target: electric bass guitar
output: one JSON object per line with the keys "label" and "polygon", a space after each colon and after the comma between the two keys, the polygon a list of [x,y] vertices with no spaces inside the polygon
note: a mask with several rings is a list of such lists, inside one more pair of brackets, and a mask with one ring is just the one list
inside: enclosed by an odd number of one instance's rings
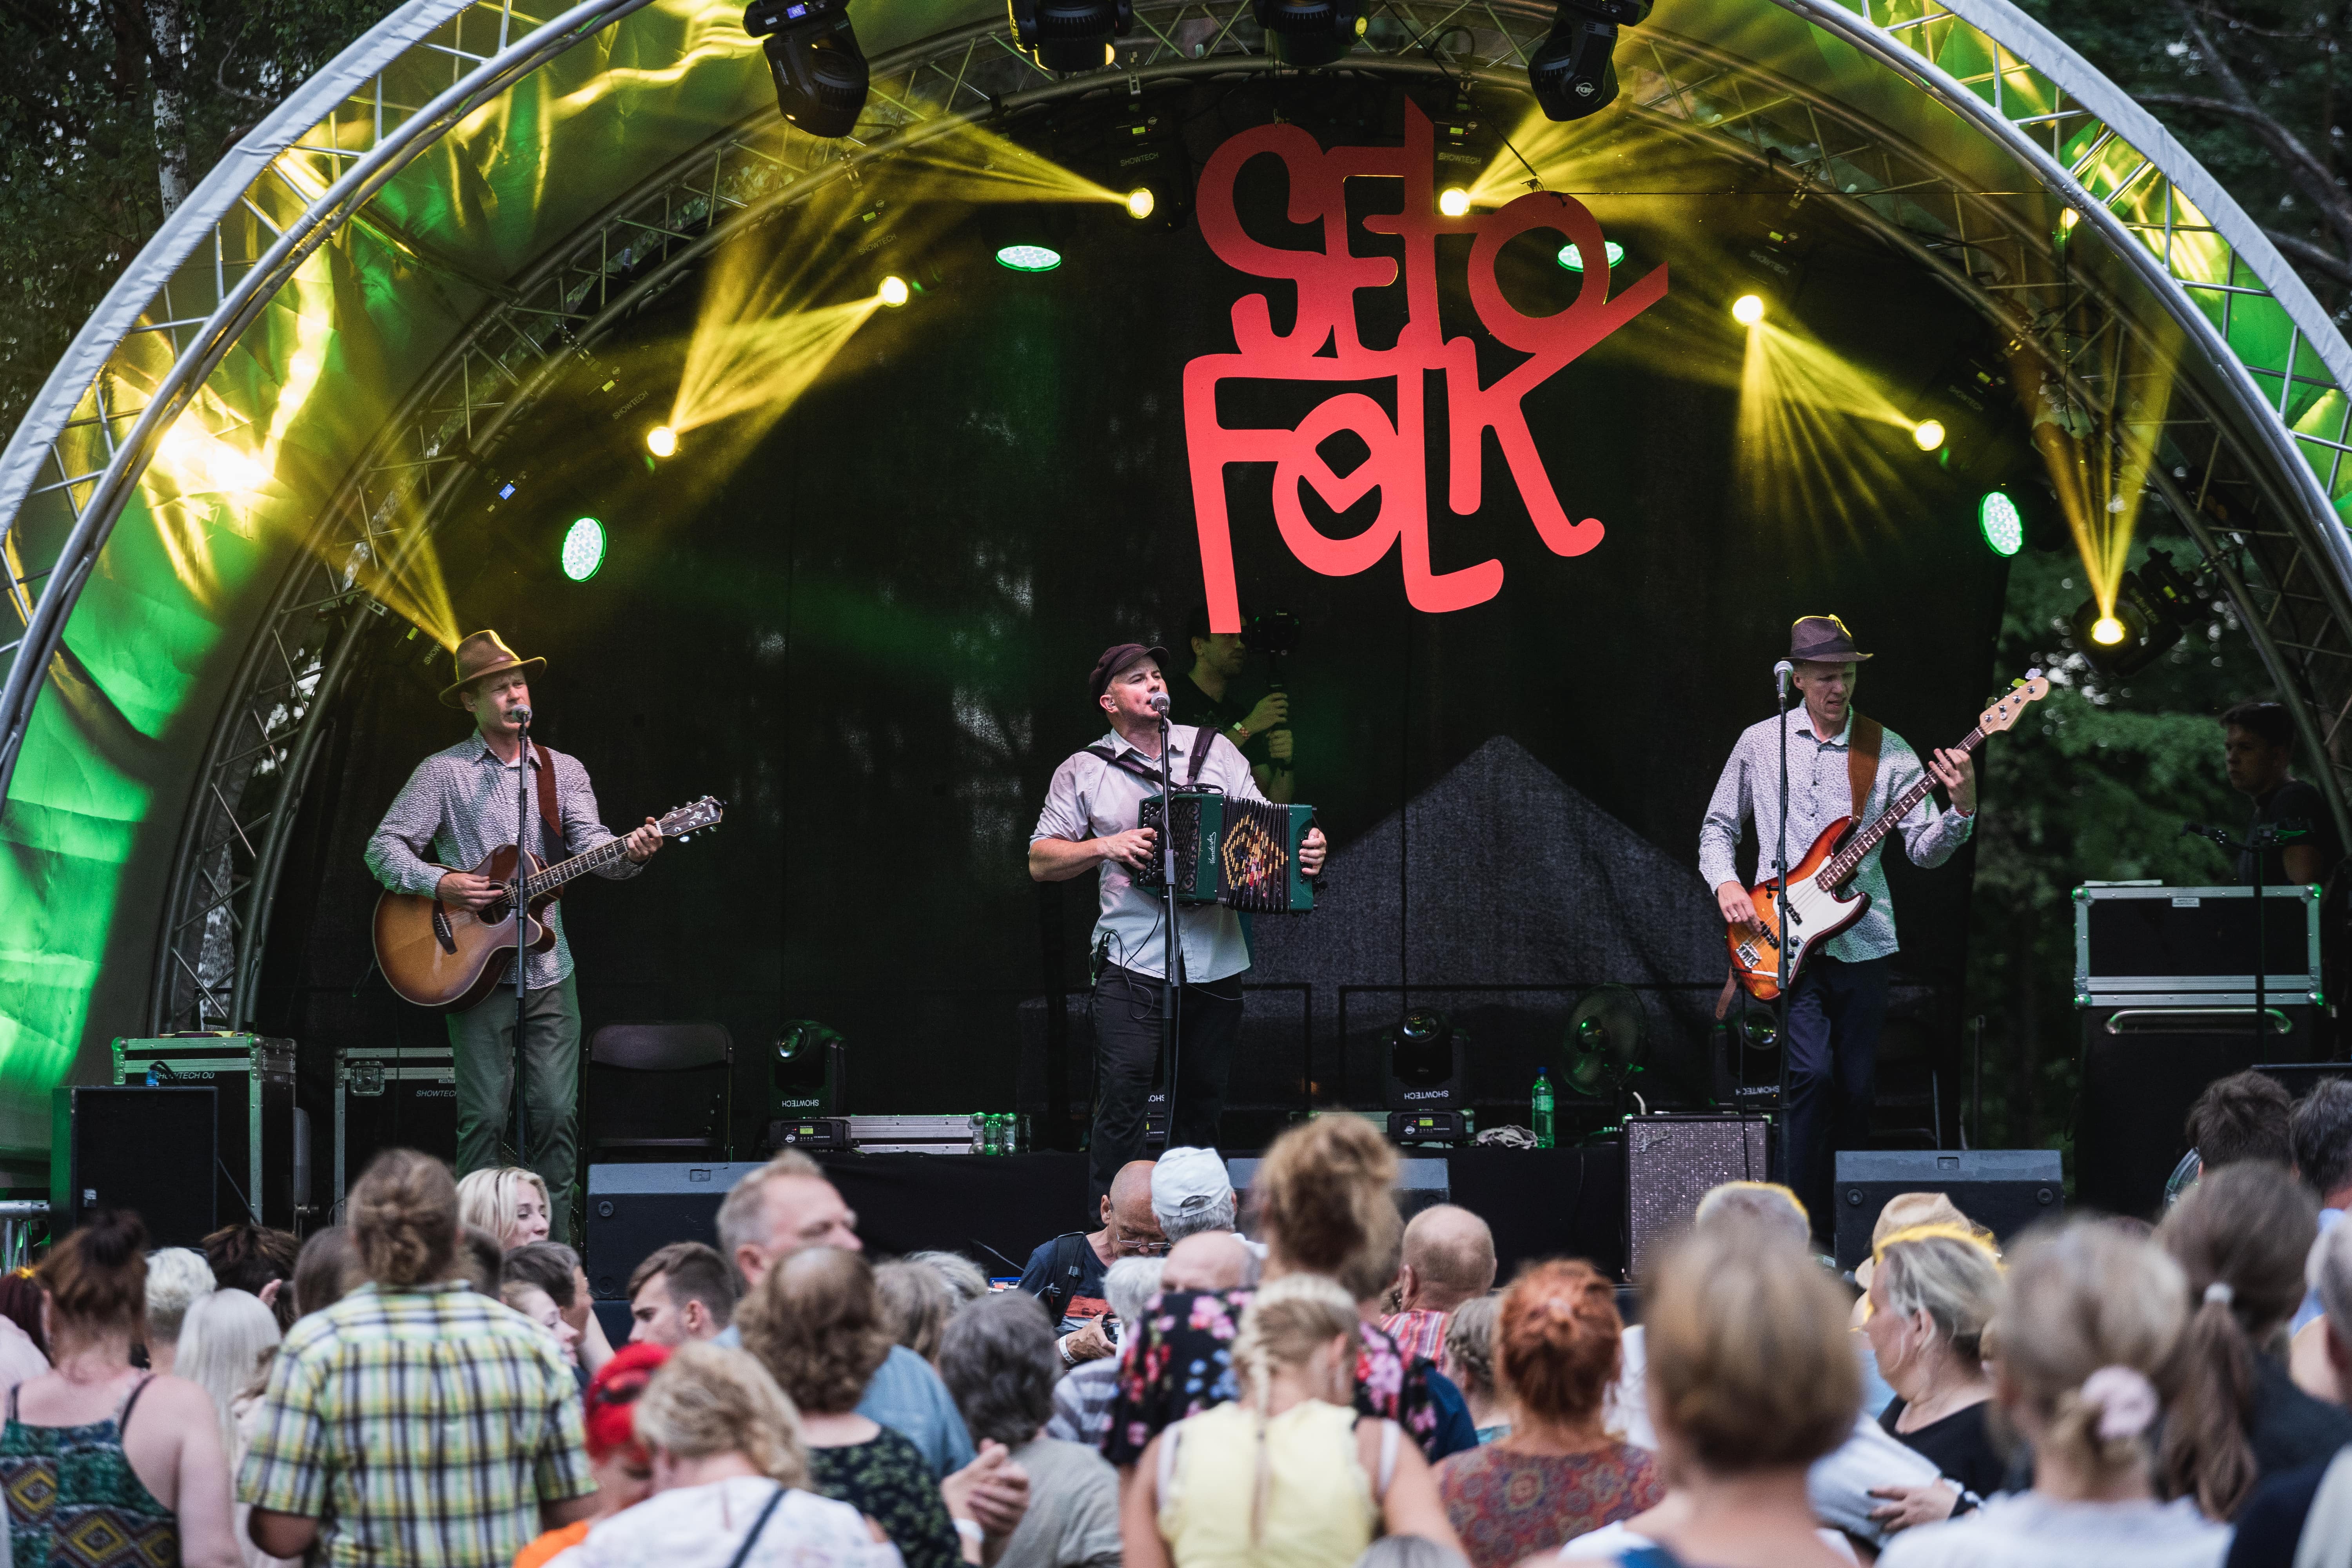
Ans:
{"label": "electric bass guitar", "polygon": [[[1874,822],[1858,829],[1854,816],[1843,817],[1823,831],[1787,876],[1787,909],[1779,906],[1777,879],[1765,881],[1748,890],[1757,918],[1753,924],[1728,926],[1727,939],[1734,975],[1751,995],[1767,1002],[1780,995],[1780,947],[1788,944],[1788,981],[1793,985],[1811,952],[1860,921],[1872,905],[1871,896],[1849,885],[1867,856],[1927,795],[1936,781],[1924,768],[1920,778],[1888,805]],[[2027,705],[2048,695],[2049,679],[2037,674],[2015,687],[1980,714],[1978,726],[1953,749],[1970,752],[1990,735],[2011,729]]]}
{"label": "electric bass guitar", "polygon": [[[517,846],[499,846],[471,870],[505,889],[479,911],[428,895],[385,891],[379,899],[373,916],[373,942],[378,963],[394,993],[410,1003],[438,1012],[458,1011],[479,1003],[510,972],[516,947]],[[626,847],[625,836],[551,867],[533,854],[521,881],[525,946],[542,952],[554,945],[555,931],[540,918],[565,882],[621,859]],[[663,816],[656,826],[663,839],[678,838],[720,822],[726,804],[708,795]]]}

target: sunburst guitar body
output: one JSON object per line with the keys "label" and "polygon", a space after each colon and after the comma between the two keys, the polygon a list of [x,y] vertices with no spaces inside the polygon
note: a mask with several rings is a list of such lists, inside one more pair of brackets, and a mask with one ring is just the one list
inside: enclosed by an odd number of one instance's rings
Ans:
{"label": "sunburst guitar body", "polygon": [[[1741,985],[1758,1000],[1773,1001],[1780,995],[1781,946],[1787,945],[1786,975],[1792,985],[1812,952],[1859,921],[1871,908],[1871,896],[1851,884],[1868,855],[1927,795],[1936,781],[1926,771],[1867,826],[1857,826],[1856,817],[1843,817],[1823,831],[1788,874],[1786,904],[1781,903],[1777,879],[1769,879],[1748,889],[1757,920],[1727,927],[1727,943],[1734,973]],[[1989,735],[2011,729],[2026,706],[2048,695],[2049,680],[2035,671],[1980,714],[1978,726],[1952,750],[1973,752]]]}

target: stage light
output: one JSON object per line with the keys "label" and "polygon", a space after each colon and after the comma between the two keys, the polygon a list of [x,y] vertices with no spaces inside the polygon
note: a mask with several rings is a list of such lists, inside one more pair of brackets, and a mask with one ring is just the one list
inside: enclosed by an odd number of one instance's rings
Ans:
{"label": "stage light", "polygon": [[1449,187],[1439,194],[1438,205],[1442,215],[1450,218],[1460,218],[1467,214],[1471,205],[1469,194],[1460,187]]}
{"label": "stage light", "polygon": [[1278,62],[1298,68],[1310,68],[1330,63],[1352,48],[1366,28],[1362,0],[1252,0],[1252,11],[1264,34],[1268,54]]}
{"label": "stage light", "polygon": [[1041,273],[1058,268],[1063,259],[1060,253],[1045,246],[1034,244],[1014,244],[1003,247],[996,253],[996,258],[1000,265],[1015,271],[1032,273]]}
{"label": "stage light", "polygon": [[2002,490],[1985,492],[1979,502],[1979,521],[1980,531],[1988,546],[2000,558],[2015,556],[2025,545],[2026,532],[2024,518],[2014,500]]}
{"label": "stage light", "polygon": [[906,280],[894,275],[885,277],[877,288],[877,298],[882,305],[894,308],[905,305],[910,297],[910,289]]}
{"label": "stage light", "polygon": [[832,138],[846,135],[855,128],[869,90],[869,70],[852,28],[845,0],[755,0],[745,9],[743,26],[751,37],[761,37],[783,118],[812,136]]}
{"label": "stage light", "polygon": [[593,576],[600,568],[606,551],[606,533],[599,519],[583,516],[573,521],[562,541],[560,556],[561,567],[565,576],[574,582],[585,582]]}
{"label": "stage light", "polygon": [[1573,121],[1595,113],[1614,100],[1620,91],[1612,58],[1620,26],[1642,23],[1652,10],[1652,0],[1560,0],[1549,35],[1528,59],[1529,88],[1548,118],[1556,121]]}
{"label": "stage light", "polygon": [[1731,308],[1731,313],[1736,321],[1743,325],[1752,327],[1759,323],[1765,316],[1765,307],[1763,300],[1759,295],[1748,294],[1736,299]]}
{"label": "stage light", "polygon": [[666,425],[654,426],[646,435],[646,443],[648,449],[656,457],[667,458],[673,456],[677,448],[678,441],[676,430]]}
{"label": "stage light", "polygon": [[1010,0],[1009,8],[1019,48],[1046,70],[1070,72],[1096,68],[1113,62],[1112,39],[1126,33],[1133,24],[1130,0]]}
{"label": "stage light", "polygon": [[1912,435],[1916,446],[1923,452],[1932,452],[1942,447],[1948,434],[1943,424],[1936,419],[1926,419],[1914,426]]}
{"label": "stage light", "polygon": [[1150,218],[1156,206],[1156,198],[1149,187],[1138,187],[1129,193],[1125,202],[1126,210],[1130,217],[1139,221]]}
{"label": "stage light", "polygon": [[[1562,247],[1558,254],[1558,264],[1566,270],[1580,273],[1584,268],[1583,259],[1578,247],[1572,244]],[[1622,262],[1624,255],[1623,247],[1616,241],[1604,241],[1607,263],[1612,269]]]}
{"label": "stage light", "polygon": [[2112,616],[2102,616],[2096,619],[2091,629],[2091,639],[2101,645],[2111,646],[2121,643],[2126,635],[2123,622]]}
{"label": "stage light", "polygon": [[2137,573],[2126,571],[2120,574],[2111,609],[2102,610],[2095,596],[2083,603],[2069,622],[2074,646],[2097,670],[2116,679],[2128,678],[2147,666],[2182,639],[2182,620],[2196,618],[2192,615],[2175,616],[2167,605],[2152,595]]}

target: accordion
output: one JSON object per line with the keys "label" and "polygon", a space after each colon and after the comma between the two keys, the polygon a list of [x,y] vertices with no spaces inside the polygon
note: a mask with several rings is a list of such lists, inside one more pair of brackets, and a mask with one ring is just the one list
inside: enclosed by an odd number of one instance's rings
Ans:
{"label": "accordion", "polygon": [[[1306,912],[1315,908],[1315,886],[1298,868],[1298,849],[1313,824],[1314,808],[1233,798],[1214,790],[1173,792],[1173,842],[1177,901],[1181,904],[1216,904],[1258,913]],[[1140,804],[1139,826],[1162,832],[1167,798],[1156,794]],[[1163,888],[1162,859],[1156,854],[1149,869],[1134,876],[1136,886],[1157,893]]]}

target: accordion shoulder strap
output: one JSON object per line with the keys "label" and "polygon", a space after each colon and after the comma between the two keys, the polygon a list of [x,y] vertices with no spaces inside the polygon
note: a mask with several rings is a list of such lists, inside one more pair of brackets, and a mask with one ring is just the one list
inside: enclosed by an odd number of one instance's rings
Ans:
{"label": "accordion shoulder strap", "polygon": [[[1105,746],[1097,745],[1082,748],[1085,752],[1156,786],[1160,781],[1159,773],[1143,765],[1131,754],[1116,752]],[[1196,728],[1193,753],[1184,783],[1186,788],[1197,787],[1209,752],[1215,739],[1215,730],[1206,726]]]}
{"label": "accordion shoulder strap", "polygon": [[1193,751],[1186,780],[1188,789],[1197,787],[1205,763],[1215,740],[1217,731],[1212,727],[1204,725],[1196,728]]}

